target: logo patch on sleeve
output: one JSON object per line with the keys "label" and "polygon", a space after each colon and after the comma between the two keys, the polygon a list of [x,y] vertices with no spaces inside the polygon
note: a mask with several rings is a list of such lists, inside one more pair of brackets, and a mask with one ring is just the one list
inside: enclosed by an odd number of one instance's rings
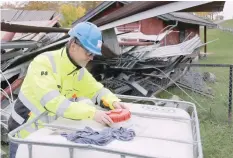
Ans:
{"label": "logo patch on sleeve", "polygon": [[47,71],[41,71],[41,76],[46,75],[44,76],[48,75],[48,72]]}

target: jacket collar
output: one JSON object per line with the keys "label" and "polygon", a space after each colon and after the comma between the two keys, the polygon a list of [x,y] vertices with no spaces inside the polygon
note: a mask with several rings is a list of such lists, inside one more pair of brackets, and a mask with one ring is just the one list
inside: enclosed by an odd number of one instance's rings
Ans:
{"label": "jacket collar", "polygon": [[61,69],[64,70],[67,75],[69,75],[78,70],[81,69],[81,66],[80,66],[76,64],[75,63],[71,58],[68,51],[68,47],[66,46],[67,47],[63,47],[61,52],[61,56],[62,62],[61,67],[65,67]]}

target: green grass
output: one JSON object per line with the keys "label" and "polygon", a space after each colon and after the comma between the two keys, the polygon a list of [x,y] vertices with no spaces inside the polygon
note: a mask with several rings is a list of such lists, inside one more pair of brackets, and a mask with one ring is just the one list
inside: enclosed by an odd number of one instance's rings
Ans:
{"label": "green grass", "polygon": [[222,26],[228,28],[233,28],[233,19],[229,19],[231,20],[226,20],[222,23],[219,24]]}
{"label": "green grass", "polygon": [[[199,71],[206,71],[214,73],[216,75],[217,81],[216,83],[208,83],[208,86],[211,87],[214,92],[214,99],[208,98],[187,90],[184,90],[203,107],[203,109],[199,107],[196,103],[185,94],[181,90],[176,87],[172,87],[167,90],[170,92],[178,96],[182,99],[187,101],[194,102],[197,106],[198,114],[200,122],[201,137],[203,146],[204,158],[233,158],[233,151],[232,153],[233,145],[233,128],[230,128],[227,123],[228,105],[228,96],[229,72],[229,68],[203,68]],[[207,31],[207,40],[210,41],[219,38],[219,40],[207,46],[207,52],[213,53],[208,55],[207,59],[200,60],[200,63],[216,64],[233,64],[233,35],[229,33],[220,31],[220,30],[211,29]],[[166,92],[162,92],[164,93],[160,93],[159,97],[164,98],[169,98],[172,96]],[[203,30],[201,30],[201,35],[203,40]]]}
{"label": "green grass", "polygon": [[[220,39],[219,40],[212,43],[209,43],[207,46],[207,52],[214,53],[210,55],[209,55],[207,59],[208,60],[202,60],[201,63],[210,63],[229,64],[233,64],[233,35],[229,33],[214,29],[211,29],[207,31],[207,41],[211,41],[216,39]],[[202,36],[203,34],[203,30],[201,30],[200,32]],[[202,41],[204,41],[203,39],[203,35],[202,37]]]}
{"label": "green grass", "polygon": [[232,158],[233,156],[232,148],[233,146],[233,129],[228,126],[221,123],[215,123],[210,120],[208,121],[201,121],[200,127],[201,131],[202,142],[203,146],[204,154],[204,158]]}

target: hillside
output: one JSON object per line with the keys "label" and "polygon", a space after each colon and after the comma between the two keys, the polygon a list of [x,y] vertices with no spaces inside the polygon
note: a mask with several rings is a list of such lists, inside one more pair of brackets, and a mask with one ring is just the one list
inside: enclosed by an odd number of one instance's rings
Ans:
{"label": "hillside", "polygon": [[229,19],[231,20],[226,20],[219,24],[220,25],[223,27],[229,28],[233,28],[233,19]]}

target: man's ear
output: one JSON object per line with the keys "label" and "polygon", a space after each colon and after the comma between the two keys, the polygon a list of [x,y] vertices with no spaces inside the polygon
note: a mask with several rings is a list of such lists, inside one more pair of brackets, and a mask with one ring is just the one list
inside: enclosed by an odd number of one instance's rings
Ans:
{"label": "man's ear", "polygon": [[75,45],[76,45],[74,41],[72,41],[70,45],[71,52],[72,51],[76,50],[75,49]]}

